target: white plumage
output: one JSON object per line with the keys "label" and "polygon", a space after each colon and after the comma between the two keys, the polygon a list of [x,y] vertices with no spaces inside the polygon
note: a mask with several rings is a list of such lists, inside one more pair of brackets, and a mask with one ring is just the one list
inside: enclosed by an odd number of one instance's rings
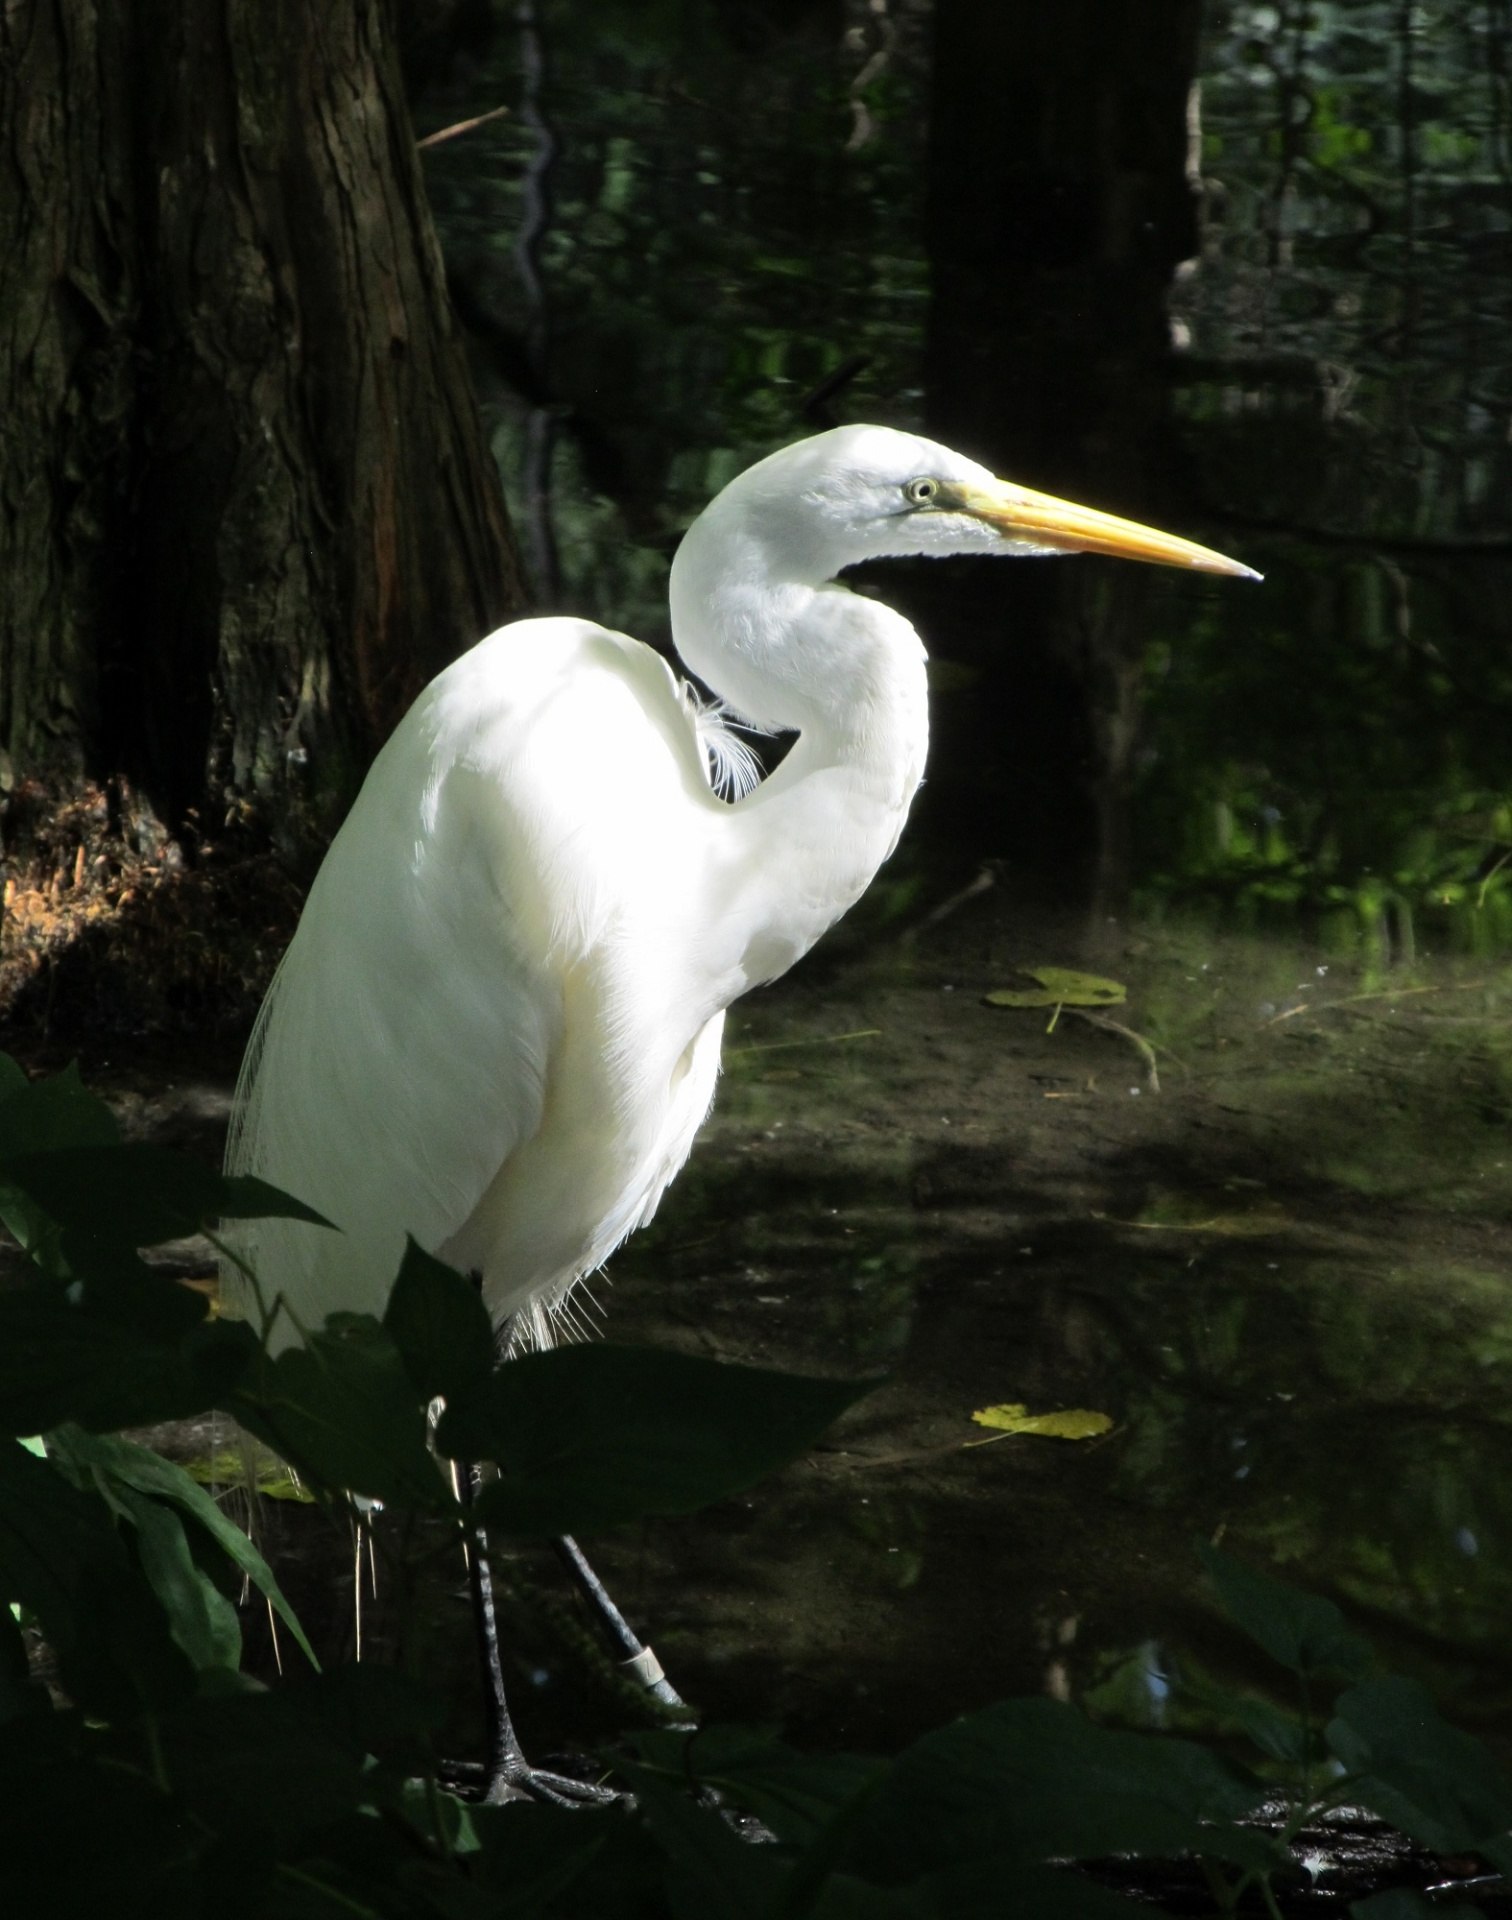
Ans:
{"label": "white plumage", "polygon": [[429,685],[380,754],[320,871],[247,1053],[228,1165],[284,1187],[338,1223],[341,1234],[285,1221],[251,1223],[236,1238],[267,1299],[285,1302],[272,1333],[280,1347],[336,1309],[381,1313],[408,1234],[461,1269],[479,1272],[494,1322],[546,1341],[575,1283],[650,1215],[686,1157],[713,1095],[725,1009],[748,988],[782,974],[859,896],[895,845],[923,771],[927,736],[924,648],[899,615],[832,583],[844,566],[887,554],[1096,550],[1238,574],[1249,571],[1201,548],[995,481],[986,470],[929,442],[881,428],[849,426],[784,449],[737,478],[690,528],[673,565],[673,634],[681,658],[748,722],[801,735],[775,774],[731,802],[712,790],[708,739],[721,731],[650,648],[576,618],[522,620],[487,637]]}

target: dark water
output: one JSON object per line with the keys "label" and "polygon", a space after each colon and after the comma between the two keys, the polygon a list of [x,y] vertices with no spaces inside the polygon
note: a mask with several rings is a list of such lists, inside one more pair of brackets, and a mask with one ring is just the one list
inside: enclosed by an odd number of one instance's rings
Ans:
{"label": "dark water", "polygon": [[[1512,351],[1512,11],[1505,5],[1207,6],[1199,37],[1184,10],[1061,7],[1053,29],[1003,0],[733,8],[549,5],[436,68],[421,131],[508,104],[510,117],[432,151],[426,164],[493,437],[541,600],[665,644],[665,568],[678,531],[726,477],[776,444],[841,418],[923,427],[1013,476],[1193,534],[1265,570],[1263,589],[1091,562],[878,569],[868,584],[911,613],[935,656],[936,755],[911,836],[853,925],[793,983],[738,1011],[717,1121],[651,1235],[617,1262],[610,1328],[738,1357],[890,1373],[890,1383],[817,1462],[695,1525],[608,1549],[715,1708],[879,1743],[1001,1693],[1046,1685],[1162,1725],[1202,1721],[1196,1683],[1240,1658],[1199,1590],[1189,1539],[1202,1532],[1336,1597],[1397,1662],[1490,1732],[1508,1730],[1512,1323],[1505,1226],[1512,1201],[1512,1009],[1502,957],[1512,936]],[[980,994],[1041,963],[1096,965],[1131,988],[1119,1020],[1156,1051],[1160,1091],[1127,1035],[983,1010]],[[1119,1424],[1106,1442],[961,1448],[974,1408],[1004,1399],[1106,1409]],[[994,886],[933,920],[990,859]]]}

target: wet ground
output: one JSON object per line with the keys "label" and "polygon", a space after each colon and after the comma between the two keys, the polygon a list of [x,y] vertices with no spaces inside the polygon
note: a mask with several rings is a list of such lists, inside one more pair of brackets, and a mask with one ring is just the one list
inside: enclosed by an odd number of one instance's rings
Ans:
{"label": "wet ground", "polygon": [[[989,898],[918,941],[812,972],[738,1017],[718,1113],[669,1215],[618,1267],[613,1332],[675,1340],[726,1357],[889,1374],[825,1453],[743,1508],[711,1515],[681,1546],[681,1626],[696,1596],[710,1692],[745,1670],[760,1699],[826,1737],[873,1745],[1000,1694],[1044,1688],[1086,1696],[1157,1725],[1186,1723],[1179,1676],[1233,1656],[1194,1575],[1191,1538],[1213,1536],[1345,1604],[1389,1659],[1425,1675],[1453,1713],[1495,1727],[1506,1710],[1507,1658],[1496,1642],[1506,1600],[1509,1319],[1502,1233],[1510,1194],[1504,989],[1496,975],[1431,965],[1376,976],[1275,941],[1024,920]],[[1129,984],[1122,1031],[982,1004],[1023,965],[1085,965]],[[985,1437],[970,1413],[1002,1401],[1106,1411],[1115,1430],[1092,1442]]]}
{"label": "wet ground", "polygon": [[[780,1722],[800,1740],[887,1750],[963,1708],[1046,1688],[1137,1724],[1212,1730],[1198,1696],[1207,1679],[1270,1680],[1208,1603],[1191,1542],[1209,1537],[1340,1603],[1392,1667],[1424,1678],[1450,1716],[1495,1738],[1506,1733],[1512,1672],[1501,1627],[1508,1603],[1512,1297],[1504,1262],[1511,1189],[1512,1001],[1498,968],[1417,957],[1409,966],[1343,960],[1288,939],[1027,913],[991,889],[914,933],[862,923],[733,1015],[717,1110],[661,1215],[594,1287],[606,1335],[751,1363],[879,1377],[880,1384],[815,1454],[748,1495],[692,1519],[594,1543],[596,1562],[686,1694],[714,1718]],[[515,1620],[528,1677],[521,1717],[535,1746],[601,1738],[624,1720],[620,1702],[575,1678],[577,1631],[549,1560],[522,1553],[513,1573],[549,1601]],[[350,1618],[350,1549],[316,1516],[291,1519],[289,1585],[318,1630],[340,1639]],[[983,995],[1041,964],[1087,968],[1128,985],[1128,1002],[1088,1018],[988,1007]],[[449,1567],[430,1568],[429,1658],[454,1668],[460,1745],[471,1721],[468,1622]],[[139,1126],[208,1145],[225,1113],[225,1090],[182,1082],[165,1096],[123,1095]],[[989,1436],[971,1414],[1002,1402],[1106,1412],[1113,1430],[1091,1441]]]}

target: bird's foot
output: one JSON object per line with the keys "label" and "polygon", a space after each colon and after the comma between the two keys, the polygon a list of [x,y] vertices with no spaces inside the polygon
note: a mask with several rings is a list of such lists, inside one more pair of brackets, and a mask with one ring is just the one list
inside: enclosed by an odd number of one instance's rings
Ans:
{"label": "bird's foot", "polygon": [[443,1768],[445,1782],[462,1797],[483,1805],[502,1805],[524,1800],[572,1809],[613,1804],[626,1798],[624,1792],[596,1781],[533,1765],[516,1749],[487,1763],[456,1763]]}
{"label": "bird's foot", "polygon": [[493,1774],[488,1780],[483,1798],[485,1804],[496,1805],[525,1800],[577,1810],[586,1807],[611,1805],[625,1798],[623,1792],[599,1782],[583,1780],[547,1769],[525,1765],[522,1769]]}

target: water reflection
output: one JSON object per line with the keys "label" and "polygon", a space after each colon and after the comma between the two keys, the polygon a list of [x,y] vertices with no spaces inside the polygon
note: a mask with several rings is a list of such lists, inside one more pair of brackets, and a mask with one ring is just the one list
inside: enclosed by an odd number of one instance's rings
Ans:
{"label": "water reflection", "polygon": [[[1096,957],[1131,983],[1128,1023],[1159,1049],[1163,1092],[1151,1097],[1118,1035],[982,1006],[1014,960],[1074,946],[1068,926],[984,908],[971,924],[882,972],[859,950],[822,982],[753,1003],[745,1030],[790,1063],[777,1087],[737,1060],[712,1125],[662,1222],[617,1262],[611,1326],[729,1356],[841,1368],[887,1362],[892,1378],[817,1461],[713,1525],[716,1545],[669,1534],[656,1549],[694,1585],[683,1612],[722,1611],[758,1568],[783,1598],[741,1667],[809,1726],[875,1740],[997,1691],[1047,1686],[1132,1706],[1121,1673],[1153,1631],[1168,1645],[1169,1699],[1139,1685],[1159,1724],[1200,1725],[1205,1709],[1180,1676],[1248,1663],[1206,1610],[1191,1541],[1221,1533],[1231,1547],[1343,1601],[1393,1662],[1424,1675],[1459,1713],[1495,1725],[1509,1702],[1500,1624],[1512,1578],[1512,1306],[1500,1246],[1512,1185],[1506,1137],[1509,1049],[1501,983],[1433,963],[1386,986],[1342,965],[1301,979],[1292,947],[1195,930],[1118,937]],[[972,1409],[1007,1399],[1109,1411],[1117,1430],[1091,1446],[1018,1439],[973,1448]],[[825,1036],[860,1013],[880,1032],[862,1053],[828,1048]],[[857,1278],[876,1272],[890,1295],[884,1320],[856,1317]],[[740,1700],[723,1673],[711,1685],[727,1712]],[[708,1681],[693,1632],[678,1651]]]}
{"label": "water reflection", "polygon": [[[823,415],[925,424],[1027,479],[1207,537],[1268,571],[1265,589],[1241,592],[1087,562],[973,572],[893,567],[879,586],[932,638],[938,749],[911,840],[833,953],[740,1015],[715,1126],[652,1234],[617,1261],[611,1327],[737,1356],[893,1372],[828,1453],[749,1502],[617,1549],[624,1575],[708,1705],[861,1742],[888,1740],[999,1693],[1050,1686],[1165,1726],[1201,1721],[1200,1678],[1242,1659],[1195,1584],[1190,1536],[1212,1533],[1336,1597],[1463,1716],[1496,1723],[1506,1710],[1512,1304],[1503,1269],[1512,1042],[1497,961],[1512,941],[1512,798],[1508,790],[1512,313],[1504,9],[1209,5],[1201,40],[1119,42],[1105,5],[1063,7],[1011,72],[994,36],[1033,12],[981,4],[631,9],[557,3],[525,38],[503,23],[476,64],[428,96],[427,126],[513,101],[517,116],[427,162],[517,523],[535,532],[542,596],[655,641],[665,637],[664,568],[678,529],[738,466]],[[1160,1053],[1159,1097],[1118,1035],[981,1008],[1014,963],[1049,960],[1129,978],[1128,1024]],[[1107,1408],[1119,1429],[1090,1447],[1013,1440],[963,1453],[972,1408],[1009,1398]],[[963,887],[983,855],[1008,856],[1012,909],[998,887],[904,943],[895,936]],[[1090,919],[1035,917],[1023,903],[1034,875],[1099,906]]]}

